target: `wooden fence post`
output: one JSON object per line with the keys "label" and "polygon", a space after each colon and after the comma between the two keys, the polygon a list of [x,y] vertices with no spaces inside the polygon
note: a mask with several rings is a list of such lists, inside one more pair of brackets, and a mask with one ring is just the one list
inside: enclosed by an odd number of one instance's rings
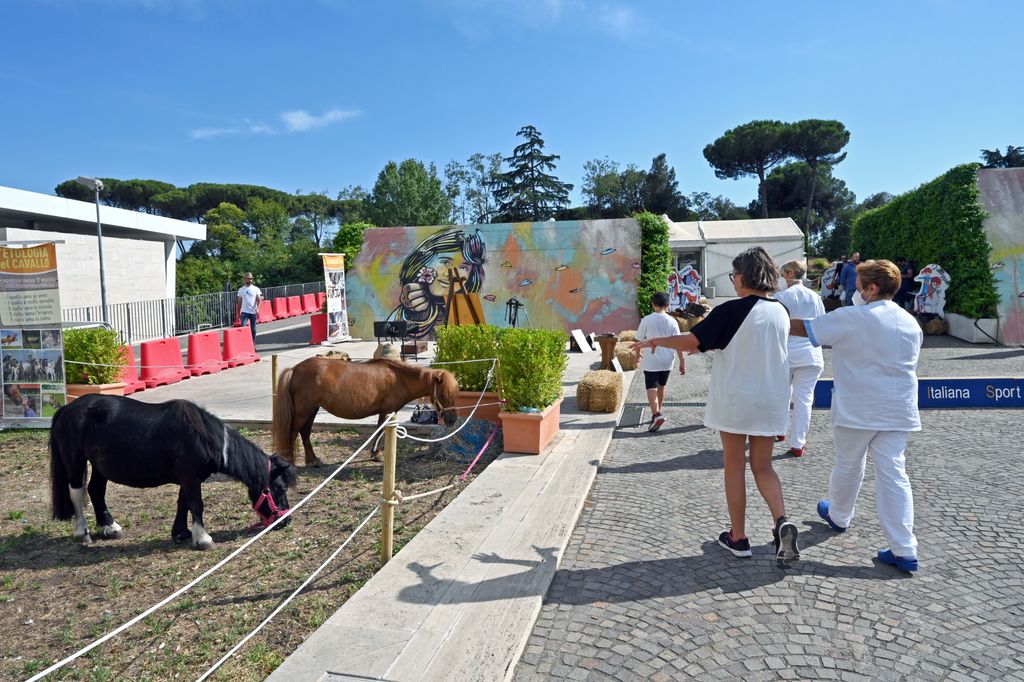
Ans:
{"label": "wooden fence post", "polygon": [[384,432],[385,439],[384,446],[382,507],[382,525],[380,549],[381,557],[381,566],[385,565],[393,556],[393,536],[395,507],[394,498],[396,471],[397,434],[396,426],[398,421],[393,413],[389,417]]}

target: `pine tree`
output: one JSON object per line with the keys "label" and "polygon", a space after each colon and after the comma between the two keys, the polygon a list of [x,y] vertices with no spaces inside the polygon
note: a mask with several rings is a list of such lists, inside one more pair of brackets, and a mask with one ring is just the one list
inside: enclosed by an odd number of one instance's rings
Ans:
{"label": "pine tree", "polygon": [[518,131],[517,136],[525,138],[525,142],[515,147],[512,156],[502,159],[511,169],[497,176],[494,193],[501,219],[509,221],[540,221],[552,217],[560,209],[569,205],[569,192],[574,188],[572,184],[561,182],[557,177],[546,172],[555,170],[555,161],[561,156],[543,153],[544,142],[539,131],[533,126],[528,125]]}

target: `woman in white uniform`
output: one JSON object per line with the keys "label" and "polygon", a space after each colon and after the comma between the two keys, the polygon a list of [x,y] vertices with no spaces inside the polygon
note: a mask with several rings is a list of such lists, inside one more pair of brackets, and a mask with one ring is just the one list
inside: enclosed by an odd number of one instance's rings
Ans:
{"label": "woman in white uniform", "polygon": [[[788,357],[792,407],[788,428],[789,449],[785,454],[795,457],[803,456],[810,419],[814,388],[823,368],[822,350],[814,346],[806,337],[790,336],[788,342]],[[776,299],[785,305],[792,319],[813,319],[826,314],[821,296],[803,285],[802,279],[806,273],[806,264],[800,260],[792,260],[782,266],[781,273],[788,287],[776,294]]]}
{"label": "woman in white uniform", "polygon": [[788,420],[789,375],[787,357],[788,315],[784,306],[767,295],[776,289],[779,274],[771,258],[761,247],[755,247],[738,255],[732,263],[734,271],[730,276],[739,298],[716,306],[691,332],[676,336],[654,338],[633,343],[634,350],[664,346],[688,353],[715,350],[704,425],[719,431],[723,446],[725,490],[731,528],[719,536],[719,544],[737,557],[750,557],[752,553],[745,529],[746,493],[746,445],[749,441],[750,465],[756,484],[774,519],[773,537],[779,566],[784,566],[799,558],[796,525],[787,519],[781,483],[771,463],[774,437],[785,430]]}
{"label": "woman in white uniform", "polygon": [[857,266],[856,290],[852,305],[811,320],[793,319],[791,334],[806,335],[815,346],[830,345],[837,351],[833,356],[834,388],[832,399],[833,434],[836,457],[830,479],[828,499],[818,502],[818,513],[835,532],[844,532],[854,517],[856,501],[864,478],[867,454],[871,454],[875,466],[877,515],[890,547],[878,551],[878,560],[909,572],[918,571],[917,540],[913,532],[914,513],[912,489],[905,467],[905,450],[910,432],[919,431],[917,365],[923,334],[915,318],[892,301],[900,286],[899,268],[888,260],[868,261]]}

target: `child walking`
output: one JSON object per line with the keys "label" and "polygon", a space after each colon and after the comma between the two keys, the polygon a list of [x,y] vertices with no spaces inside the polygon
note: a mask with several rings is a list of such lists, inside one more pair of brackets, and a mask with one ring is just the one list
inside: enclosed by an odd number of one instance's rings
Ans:
{"label": "child walking", "polygon": [[[643,350],[641,360],[641,368],[644,372],[646,392],[652,415],[648,431],[656,433],[667,420],[661,411],[664,401],[665,388],[675,360],[678,355],[680,375],[685,375],[685,356],[683,351],[674,351],[663,346]],[[680,335],[678,324],[667,312],[670,298],[667,292],[657,292],[652,297],[651,303],[654,311],[642,319],[636,334],[636,340],[640,341],[655,338]]]}

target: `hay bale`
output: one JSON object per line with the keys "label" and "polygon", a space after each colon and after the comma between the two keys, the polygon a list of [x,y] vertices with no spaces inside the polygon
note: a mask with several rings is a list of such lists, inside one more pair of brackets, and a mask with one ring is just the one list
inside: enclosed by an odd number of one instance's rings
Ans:
{"label": "hay bale", "polygon": [[615,356],[619,361],[623,369],[628,371],[637,369],[637,361],[633,351],[630,348],[631,343],[621,342],[615,345]]}
{"label": "hay bale", "polygon": [[704,319],[704,315],[700,317],[674,317],[681,332],[688,332],[695,326]]}
{"label": "hay bale", "polygon": [[332,349],[324,353],[317,354],[318,356],[330,359],[335,359],[347,361],[351,359],[348,353]]}
{"label": "hay bale", "polygon": [[617,411],[624,394],[623,375],[617,372],[606,370],[595,370],[586,372],[577,387],[577,404],[579,409],[592,412],[602,412],[611,413]]}
{"label": "hay bale", "polygon": [[636,337],[636,330],[626,330],[618,333],[618,338],[619,342],[631,342],[635,341]]}
{"label": "hay bale", "polygon": [[948,323],[943,319],[935,317],[924,322],[923,330],[926,335],[942,335],[948,333]]}
{"label": "hay bale", "polygon": [[398,361],[402,360],[400,349],[397,344],[385,342],[378,345],[374,352],[372,357],[375,359],[383,358]]}

